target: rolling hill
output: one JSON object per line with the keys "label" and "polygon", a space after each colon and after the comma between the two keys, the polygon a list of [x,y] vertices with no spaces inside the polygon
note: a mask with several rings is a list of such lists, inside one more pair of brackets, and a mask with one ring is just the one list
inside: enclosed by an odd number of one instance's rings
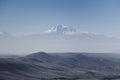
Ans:
{"label": "rolling hill", "polygon": [[101,58],[88,56],[80,53],[54,53],[37,52],[39,53],[34,53],[29,55],[23,56],[25,57],[9,58],[0,58],[0,80],[111,80],[120,79],[120,62],[118,61],[114,62],[116,61],[109,60],[108,58]]}

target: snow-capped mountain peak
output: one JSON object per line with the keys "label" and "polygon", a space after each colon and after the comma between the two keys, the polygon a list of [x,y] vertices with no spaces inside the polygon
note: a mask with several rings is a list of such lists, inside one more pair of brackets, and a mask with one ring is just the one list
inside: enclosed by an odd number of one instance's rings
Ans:
{"label": "snow-capped mountain peak", "polygon": [[50,33],[55,33],[60,34],[71,33],[76,32],[76,29],[73,29],[69,27],[65,26],[61,24],[58,24],[54,27],[53,27],[45,32]]}

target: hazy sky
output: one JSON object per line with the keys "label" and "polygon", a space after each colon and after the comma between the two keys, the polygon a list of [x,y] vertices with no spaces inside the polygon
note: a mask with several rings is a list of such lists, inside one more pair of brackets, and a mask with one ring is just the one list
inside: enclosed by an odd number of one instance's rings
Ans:
{"label": "hazy sky", "polygon": [[3,31],[8,32],[15,35],[22,35],[26,34],[39,33],[59,23],[59,24],[63,24],[77,29],[78,31],[83,32],[89,32],[102,33],[102,34],[114,36],[119,37],[120,35],[120,0],[0,0],[0,31]]}
{"label": "hazy sky", "polygon": [[[14,35],[23,35],[34,34],[38,34],[45,31],[50,28],[56,26],[56,24],[61,24],[74,28],[79,32],[85,32],[100,33],[105,35],[114,36],[120,38],[120,0],[0,0],[0,32],[6,32],[10,33]],[[71,37],[72,38],[59,36],[56,39],[56,36],[53,37],[49,36],[46,39],[46,35],[45,37],[40,36],[35,38],[35,37],[28,38],[23,37],[14,39],[4,37],[4,36],[0,38],[0,53],[26,53],[40,51],[56,52],[63,51],[61,52],[68,51],[75,51],[79,52],[83,51],[88,52],[120,52],[120,42],[113,38],[113,39],[107,37],[101,36],[94,36],[92,37],[88,34],[88,37],[84,39],[80,38],[75,38],[75,36]],[[92,38],[89,39],[89,36]]]}

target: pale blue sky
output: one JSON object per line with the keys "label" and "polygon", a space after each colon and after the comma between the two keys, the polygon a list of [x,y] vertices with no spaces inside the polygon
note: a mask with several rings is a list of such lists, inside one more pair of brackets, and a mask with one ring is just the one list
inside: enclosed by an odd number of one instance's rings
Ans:
{"label": "pale blue sky", "polygon": [[120,0],[0,0],[0,31],[5,31],[15,35],[24,35],[28,34],[39,33],[59,23],[60,24],[64,24],[64,25],[72,27],[78,29],[78,31],[83,32],[89,32],[102,33],[102,34],[114,36],[119,37],[120,35]]}

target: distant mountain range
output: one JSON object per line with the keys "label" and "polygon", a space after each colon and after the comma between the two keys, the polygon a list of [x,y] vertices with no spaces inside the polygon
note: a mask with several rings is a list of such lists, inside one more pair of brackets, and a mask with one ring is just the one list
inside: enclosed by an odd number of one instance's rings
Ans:
{"label": "distant mountain range", "polygon": [[[117,58],[114,60],[110,58],[95,57],[93,54],[90,56],[86,54],[82,53],[53,53],[37,52],[39,53],[34,53],[23,57],[7,58],[0,58],[0,80],[119,80],[120,78],[120,63],[118,58]],[[105,54],[108,55],[110,54]]]}
{"label": "distant mountain range", "polygon": [[39,51],[56,52],[68,52],[66,51],[75,52],[108,52],[115,52],[119,53],[120,51],[120,39],[104,35],[95,33],[85,32],[78,32],[76,29],[59,24],[47,30],[42,32],[39,33],[41,34],[35,34],[24,36],[19,37],[17,36],[12,36],[11,34],[4,32],[5,33],[0,33],[0,52],[3,53],[26,53]]}

